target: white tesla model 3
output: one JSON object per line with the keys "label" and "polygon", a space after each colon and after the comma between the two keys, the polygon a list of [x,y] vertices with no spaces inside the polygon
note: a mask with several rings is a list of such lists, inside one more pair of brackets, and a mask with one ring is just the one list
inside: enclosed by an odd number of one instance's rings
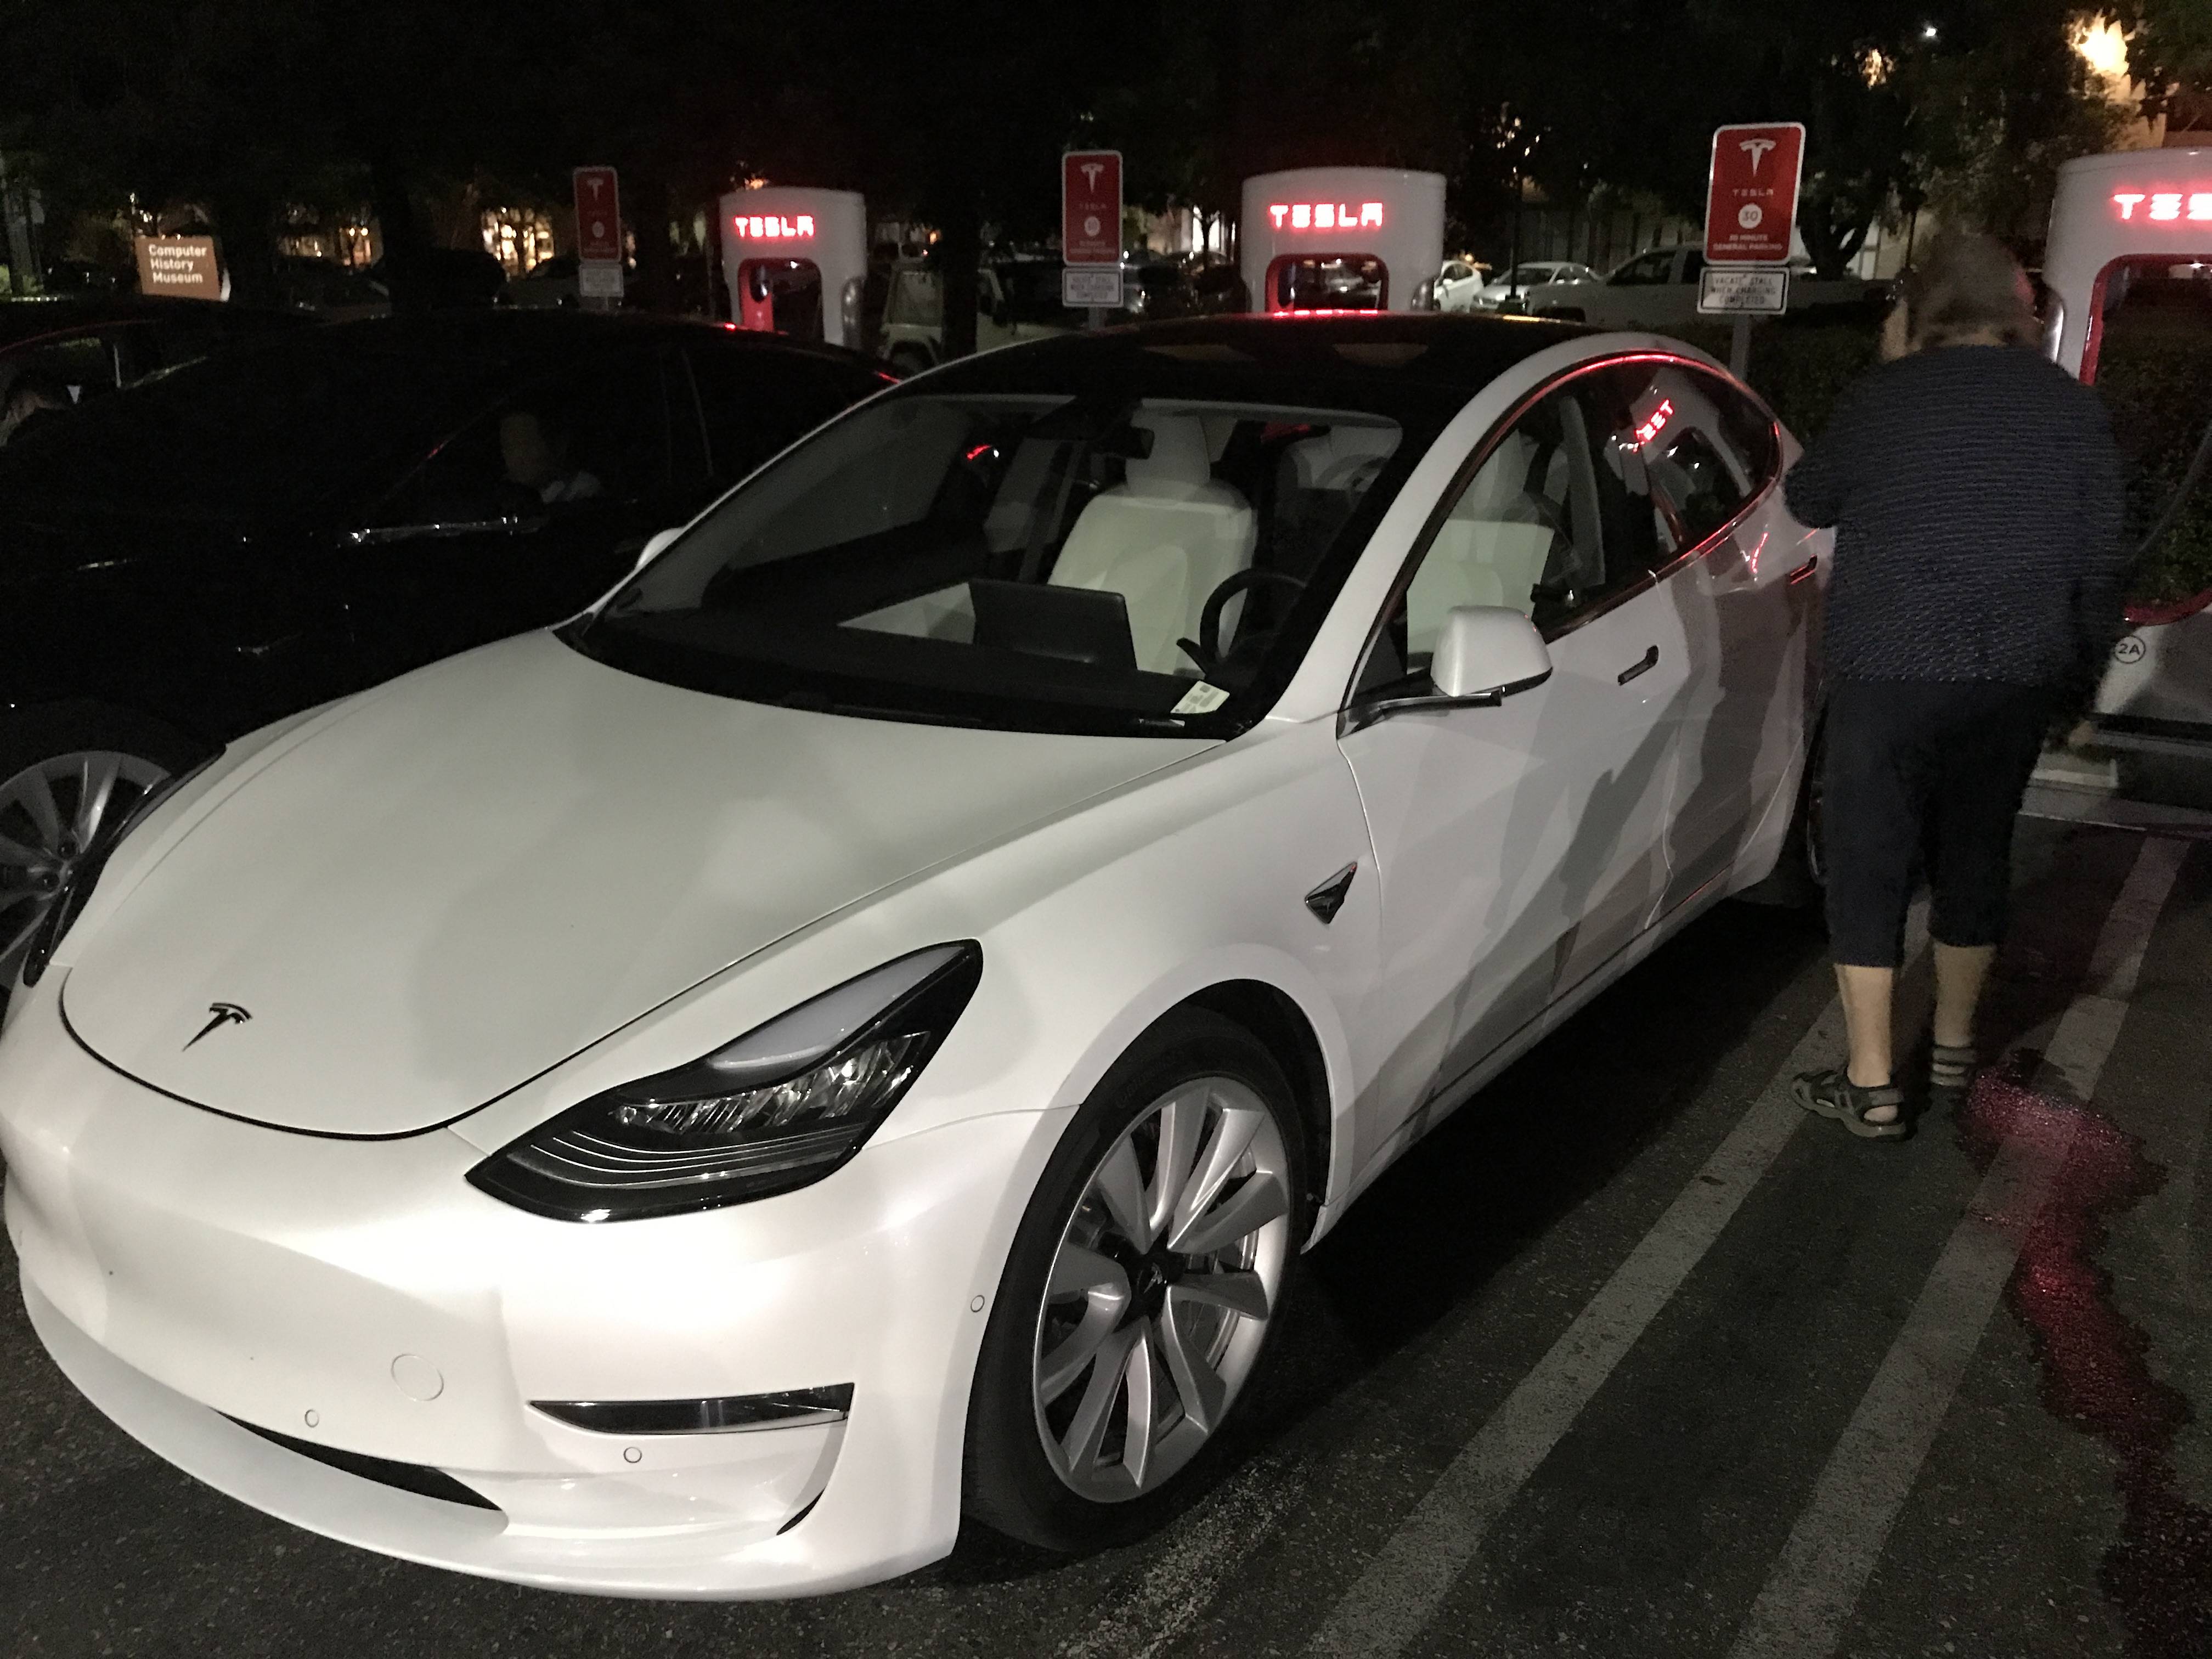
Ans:
{"label": "white tesla model 3", "polygon": [[201,1480],[303,1527],[413,1560],[544,1586],[655,1596],[771,1596],[866,1583],[943,1556],[964,1513],[1043,1545],[1075,1549],[1144,1527],[1192,1480],[1267,1354],[1296,1257],[1443,1114],[1707,904],[1788,870],[1811,704],[1808,642],[1825,541],[1789,519],[1775,485],[1794,448],[1767,410],[1706,359],[1669,342],[1504,319],[1211,319],[1056,340],[958,362],[861,405],[755,474],[584,617],[454,659],[254,735],[161,796],[56,904],[8,1009],[0,1070],[7,1220],[33,1324],[62,1370],[120,1426]]}

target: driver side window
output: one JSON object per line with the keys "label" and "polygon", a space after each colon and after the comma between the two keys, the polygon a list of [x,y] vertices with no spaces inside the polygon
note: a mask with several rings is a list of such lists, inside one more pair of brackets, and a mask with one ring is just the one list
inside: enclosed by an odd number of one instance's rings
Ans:
{"label": "driver side window", "polygon": [[586,362],[514,391],[438,447],[388,500],[378,520],[385,526],[411,526],[528,520],[585,510],[592,504],[629,502],[665,496],[671,483],[670,423],[658,354],[634,351]]}
{"label": "driver side window", "polygon": [[1462,486],[1425,549],[1359,678],[1359,695],[1425,677],[1450,611],[1470,605],[1518,609],[1551,639],[1649,579],[1676,550],[1669,526],[1654,500],[1617,370],[1582,374],[1531,408],[1498,439]]}

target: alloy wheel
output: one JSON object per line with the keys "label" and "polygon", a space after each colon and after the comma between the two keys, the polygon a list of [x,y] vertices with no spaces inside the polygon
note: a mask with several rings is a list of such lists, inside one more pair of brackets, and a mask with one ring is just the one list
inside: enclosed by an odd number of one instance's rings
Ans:
{"label": "alloy wheel", "polygon": [[1258,1360],[1280,1292],[1291,1246],[1290,1167],[1281,1128],[1256,1092],[1232,1078],[1208,1077],[1182,1084],[1142,1111],[1093,1169],[1054,1257],[1035,1337],[1033,1396],[1037,1426],[1049,1464],[1069,1489],[1094,1502],[1123,1502],[1155,1491],[1183,1468],[1217,1431]]}
{"label": "alloy wheel", "polygon": [[166,769],[143,757],[112,750],[88,750],[52,757],[0,781],[0,988],[13,981],[40,921],[87,850],[125,821],[133,809],[167,775]]}

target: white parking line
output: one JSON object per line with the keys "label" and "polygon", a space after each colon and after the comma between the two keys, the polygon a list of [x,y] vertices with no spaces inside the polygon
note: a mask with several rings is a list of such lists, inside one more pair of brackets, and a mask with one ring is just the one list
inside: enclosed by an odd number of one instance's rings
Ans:
{"label": "white parking line", "polygon": [[[1833,1060],[1844,1041],[1840,1006],[1832,1002],[1807,1032],[1725,1140],[1556,1343],[1467,1444],[1329,1613],[1310,1647],[1315,1655],[1379,1656],[1395,1653],[1422,1631],[1481,1547],[1486,1532],[1708,1250],[1806,1116],[1789,1093],[1795,1075]],[[1917,957],[1926,936],[1925,907],[1915,906],[1909,928],[1909,956]]]}
{"label": "white parking line", "polygon": [[[1834,1449],[1730,1651],[1730,1659],[1823,1659],[1833,1651],[1954,1399],[2018,1257],[2024,1232],[2040,1206],[2075,1136],[2075,1121],[2044,1119],[2032,1133],[2008,1134]],[[2082,1103],[2091,1098],[2136,987],[2145,945],[2189,848],[2182,841],[2147,839],[2100,936],[2083,988],[2070,1003],[2047,1048],[2037,1086],[2062,1085]]]}

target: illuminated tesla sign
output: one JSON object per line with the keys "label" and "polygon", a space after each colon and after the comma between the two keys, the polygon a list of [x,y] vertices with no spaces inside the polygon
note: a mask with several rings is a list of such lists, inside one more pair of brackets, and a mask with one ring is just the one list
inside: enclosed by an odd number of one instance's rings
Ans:
{"label": "illuminated tesla sign", "polygon": [[1636,425],[1634,434],[1638,447],[1650,445],[1669,423],[1674,412],[1670,400],[1662,400],[1646,419]]}
{"label": "illuminated tesla sign", "polygon": [[2191,192],[2160,191],[2115,191],[2111,198],[2121,221],[2174,222],[2179,221],[2212,222],[2212,190]]}
{"label": "illuminated tesla sign", "polygon": [[753,240],[810,240],[816,235],[816,222],[814,215],[801,213],[788,217],[779,215],[740,215],[733,216],[732,224],[736,235]]}
{"label": "illuminated tesla sign", "polygon": [[1270,204],[1267,210],[1274,229],[1320,230],[1381,228],[1384,222],[1383,204],[1371,201],[1358,204],[1329,202]]}

